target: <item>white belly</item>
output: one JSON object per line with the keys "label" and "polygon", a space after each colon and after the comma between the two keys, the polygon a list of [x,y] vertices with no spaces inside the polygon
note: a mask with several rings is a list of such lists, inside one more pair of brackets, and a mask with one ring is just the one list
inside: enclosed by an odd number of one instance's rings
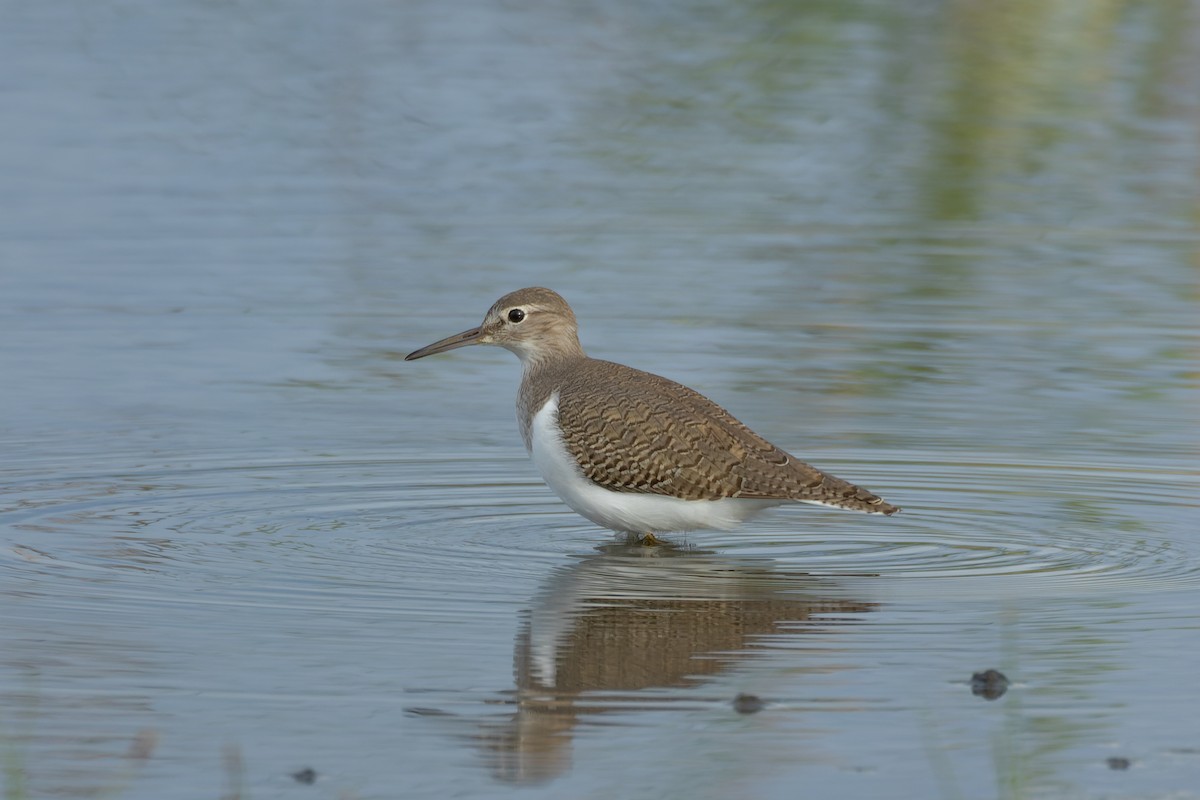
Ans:
{"label": "white belly", "polygon": [[564,445],[557,424],[558,394],[554,393],[542,408],[534,415],[530,431],[530,449],[533,460],[546,483],[573,510],[597,524],[613,530],[638,534],[692,530],[706,528],[729,529],[764,509],[781,504],[780,501],[731,498],[716,500],[686,500],[662,495],[613,491],[594,484],[586,478]]}

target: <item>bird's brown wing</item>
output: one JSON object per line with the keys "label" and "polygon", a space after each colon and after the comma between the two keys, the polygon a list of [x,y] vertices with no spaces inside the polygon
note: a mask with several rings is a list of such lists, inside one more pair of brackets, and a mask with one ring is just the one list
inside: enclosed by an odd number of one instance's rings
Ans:
{"label": "bird's brown wing", "polygon": [[691,500],[734,498],[807,501],[872,513],[890,514],[898,510],[872,493],[804,463],[759,436],[719,406],[693,390],[665,378],[607,362],[594,361],[586,380],[564,379],[559,387],[558,420],[567,448],[591,481],[610,490],[669,495]]}

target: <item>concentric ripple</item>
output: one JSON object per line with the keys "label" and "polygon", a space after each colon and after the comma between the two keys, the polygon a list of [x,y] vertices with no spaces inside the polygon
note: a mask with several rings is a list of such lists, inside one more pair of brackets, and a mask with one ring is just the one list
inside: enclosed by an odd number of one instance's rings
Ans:
{"label": "concentric ripple", "polygon": [[84,596],[99,592],[109,601],[124,598],[132,602],[215,602],[226,605],[307,604],[319,609],[335,598],[340,610],[406,610],[444,615],[454,609],[463,614],[488,613],[484,600],[505,599],[513,603],[512,584],[533,584],[554,556],[545,536],[556,509],[537,484],[496,481],[496,460],[477,456],[446,460],[366,458],[237,462],[216,459],[173,465],[131,465],[108,475],[60,474],[10,483],[0,503],[0,571],[13,586],[54,587],[57,603],[74,602],[64,587],[76,584]]}
{"label": "concentric ripple", "polygon": [[[222,584],[221,602],[318,602],[322,593],[364,609],[400,603],[415,609],[436,596],[440,612],[479,610],[482,600],[520,601],[516,586],[534,587],[542,573],[570,552],[586,552],[612,537],[569,512],[516,459],[478,453],[448,458],[322,458],[234,463],[217,459],[180,465],[129,465],[104,476],[65,472],[10,484],[0,517],[8,533],[0,554],[0,569],[19,581],[36,581],[36,574],[72,572],[87,582],[149,598],[156,582],[141,579],[118,589],[123,572],[168,576],[170,584]],[[701,532],[676,539],[741,555],[769,556],[783,568],[817,574],[878,576],[927,579],[1001,579],[1022,592],[1034,584],[1051,590],[1098,591],[1119,585],[1150,590],[1197,586],[1200,581],[1200,560],[1187,521],[1194,516],[1197,475],[1169,469],[926,459],[827,464],[902,503],[905,513],[885,520],[808,507],[780,510],[735,532]],[[247,578],[229,591],[230,576]],[[447,597],[447,584],[463,590]]]}
{"label": "concentric ripple", "polygon": [[995,592],[999,585],[1015,591],[1069,591],[1087,593],[1123,588],[1155,591],[1200,586],[1200,555],[1188,521],[1195,517],[1198,477],[1192,473],[1167,469],[1045,463],[978,461],[889,462],[848,466],[844,471],[872,487],[891,487],[905,511],[881,524],[872,518],[845,524],[822,510],[820,520],[797,514],[774,517],[743,538],[721,537],[736,552],[769,553],[786,565],[814,573],[858,573],[920,580],[921,591],[963,591],[962,582],[939,579],[969,579],[983,592]]}

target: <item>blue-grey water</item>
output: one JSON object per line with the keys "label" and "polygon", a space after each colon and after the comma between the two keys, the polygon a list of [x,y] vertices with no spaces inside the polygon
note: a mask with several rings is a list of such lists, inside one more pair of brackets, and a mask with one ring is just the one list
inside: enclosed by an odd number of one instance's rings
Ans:
{"label": "blue-grey water", "polygon": [[[0,2],[0,782],[6,797],[142,798],[1200,798],[1200,436],[1200,9],[1194,1],[955,0],[808,2],[259,2]],[[785,448],[906,508],[891,519],[812,508],[783,509],[735,531],[682,534],[660,549],[630,546],[571,513],[539,481],[521,446],[512,408],[520,368],[510,353],[480,347],[406,364],[403,353],[475,324],[496,296],[525,285],[550,285],[574,304],[588,351],[692,384]],[[972,674],[989,668],[1007,675],[1007,692],[992,701],[972,693]]]}

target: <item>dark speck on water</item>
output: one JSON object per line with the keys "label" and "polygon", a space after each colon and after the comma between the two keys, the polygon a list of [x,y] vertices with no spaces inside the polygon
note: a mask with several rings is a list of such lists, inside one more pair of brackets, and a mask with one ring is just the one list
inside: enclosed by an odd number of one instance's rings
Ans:
{"label": "dark speck on water", "polygon": [[1109,757],[1106,762],[1108,767],[1112,770],[1121,771],[1127,770],[1131,765],[1131,760],[1125,757],[1116,756],[1112,757]]}
{"label": "dark speck on water", "polygon": [[305,768],[293,773],[292,772],[292,777],[298,782],[303,784],[310,785],[314,783],[317,777],[317,772],[311,768]]}
{"label": "dark speck on water", "polygon": [[439,716],[453,716],[453,713],[445,710],[435,708],[423,707],[417,707],[406,707],[403,709],[404,713],[414,716],[436,717]]}
{"label": "dark speck on water", "polygon": [[752,714],[762,710],[765,705],[764,701],[756,695],[744,693],[739,693],[733,701],[733,707],[738,713],[745,714]]}
{"label": "dark speck on water", "polygon": [[1002,673],[994,669],[974,673],[971,680],[972,693],[989,701],[997,699],[1006,693],[1009,683],[1008,678]]}

